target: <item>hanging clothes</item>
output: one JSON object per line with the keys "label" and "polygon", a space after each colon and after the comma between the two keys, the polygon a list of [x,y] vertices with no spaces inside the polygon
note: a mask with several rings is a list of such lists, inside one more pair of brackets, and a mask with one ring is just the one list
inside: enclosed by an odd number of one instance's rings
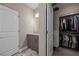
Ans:
{"label": "hanging clothes", "polygon": [[63,19],[63,30],[66,30],[66,19]]}
{"label": "hanging clothes", "polygon": [[[77,48],[79,48],[79,36],[77,36]],[[78,33],[78,35],[79,35],[79,34]]]}
{"label": "hanging clothes", "polygon": [[70,31],[71,29],[71,20],[69,19],[67,19],[67,24],[66,22],[67,26],[67,30]]}
{"label": "hanging clothes", "polygon": [[63,30],[63,22],[61,18],[60,25],[60,30]]}
{"label": "hanging clothes", "polygon": [[76,32],[77,28],[77,19],[75,15],[74,17],[74,29]]}
{"label": "hanging clothes", "polygon": [[69,38],[68,35],[64,35],[63,40],[63,45],[64,47],[68,47]]}
{"label": "hanging clothes", "polygon": [[72,16],[70,19],[70,26],[71,30],[74,30],[74,18]]}
{"label": "hanging clothes", "polygon": [[69,36],[69,48],[71,48],[72,44],[72,38],[73,37]]}
{"label": "hanging clothes", "polygon": [[[61,46],[71,48],[79,48],[79,35],[78,37],[79,33],[78,35],[79,31],[79,15],[69,15],[71,16],[62,17],[60,21],[60,27],[61,31],[59,32],[62,32],[62,35],[59,35],[60,38],[58,39],[61,39],[60,42],[61,40],[60,45]],[[68,34],[63,34],[66,33]],[[75,34],[75,35],[74,36],[74,34]]]}
{"label": "hanging clothes", "polygon": [[77,20],[77,32],[79,32],[79,15],[76,16]]}
{"label": "hanging clothes", "polygon": [[75,36],[72,36],[72,48],[76,48],[77,46],[77,41]]}

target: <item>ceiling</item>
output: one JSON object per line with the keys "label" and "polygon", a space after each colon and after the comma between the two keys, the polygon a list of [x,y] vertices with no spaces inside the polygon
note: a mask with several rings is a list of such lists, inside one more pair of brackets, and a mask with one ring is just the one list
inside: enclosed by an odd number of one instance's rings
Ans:
{"label": "ceiling", "polygon": [[27,4],[30,8],[35,9],[39,6],[39,3],[27,3]]}

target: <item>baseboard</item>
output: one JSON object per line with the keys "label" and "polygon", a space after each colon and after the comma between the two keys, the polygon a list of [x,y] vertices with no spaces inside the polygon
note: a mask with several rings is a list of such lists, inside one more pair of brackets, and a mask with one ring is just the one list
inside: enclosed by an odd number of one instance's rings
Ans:
{"label": "baseboard", "polygon": [[28,46],[22,48],[18,51],[21,52],[29,47],[26,47]]}

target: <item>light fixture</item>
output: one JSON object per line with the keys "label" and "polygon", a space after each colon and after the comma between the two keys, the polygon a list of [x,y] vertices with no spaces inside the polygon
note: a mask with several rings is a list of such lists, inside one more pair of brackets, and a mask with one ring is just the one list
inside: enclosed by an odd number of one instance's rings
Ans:
{"label": "light fixture", "polygon": [[35,16],[35,18],[39,18],[39,13],[36,13]]}

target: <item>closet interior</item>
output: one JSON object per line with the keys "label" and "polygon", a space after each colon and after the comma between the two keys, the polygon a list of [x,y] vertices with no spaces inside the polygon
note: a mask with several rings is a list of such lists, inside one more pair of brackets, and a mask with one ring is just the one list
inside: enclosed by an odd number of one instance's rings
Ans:
{"label": "closet interior", "polygon": [[79,14],[71,14],[73,15],[61,16],[59,19],[59,45],[60,47],[71,48],[79,48]]}

